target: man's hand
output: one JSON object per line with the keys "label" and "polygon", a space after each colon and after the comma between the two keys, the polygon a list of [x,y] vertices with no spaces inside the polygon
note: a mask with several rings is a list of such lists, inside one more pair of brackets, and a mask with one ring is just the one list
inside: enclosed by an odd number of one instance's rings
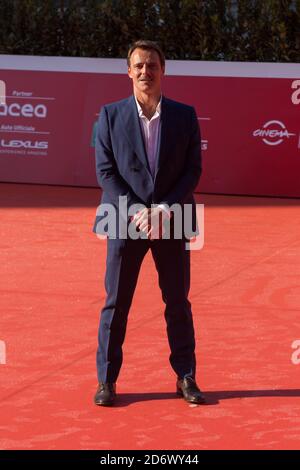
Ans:
{"label": "man's hand", "polygon": [[145,233],[149,239],[153,240],[162,238],[164,231],[164,222],[170,218],[167,211],[158,206],[152,208],[146,208],[141,211],[137,212],[133,218],[133,221],[138,229]]}

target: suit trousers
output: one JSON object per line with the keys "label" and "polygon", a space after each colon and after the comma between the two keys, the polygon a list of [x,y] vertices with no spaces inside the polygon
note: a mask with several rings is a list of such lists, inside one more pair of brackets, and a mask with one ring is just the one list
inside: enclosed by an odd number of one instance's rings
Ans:
{"label": "suit trousers", "polygon": [[98,382],[116,382],[122,363],[123,358],[122,347],[125,337],[128,315],[142,262],[148,250],[151,250],[159,278],[159,285],[162,292],[162,298],[165,304],[165,317],[169,344],[171,353],[169,359],[172,367],[179,378],[183,378],[187,376],[195,377],[196,368],[195,351],[195,339],[191,307],[188,297],[190,285],[190,251],[185,249],[185,240],[173,239],[168,240],[128,239],[107,239],[107,251],[105,285],[107,294],[106,301],[101,313],[100,318],[98,337],[97,362]]}

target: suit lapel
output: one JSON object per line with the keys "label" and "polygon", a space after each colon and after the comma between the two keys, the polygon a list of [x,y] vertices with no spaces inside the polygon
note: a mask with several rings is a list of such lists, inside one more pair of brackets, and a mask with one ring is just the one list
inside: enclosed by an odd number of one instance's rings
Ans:
{"label": "suit lapel", "polygon": [[173,137],[172,134],[172,118],[167,100],[163,95],[162,99],[161,110],[160,135],[159,148],[157,160],[156,165],[156,175],[160,168],[167,157],[167,151],[168,145]]}
{"label": "suit lapel", "polygon": [[148,169],[150,173],[150,171],[143,138],[139,120],[137,108],[134,96],[131,96],[128,100],[127,104],[122,110],[122,117],[124,124],[124,129],[128,139],[135,152],[140,160]]}

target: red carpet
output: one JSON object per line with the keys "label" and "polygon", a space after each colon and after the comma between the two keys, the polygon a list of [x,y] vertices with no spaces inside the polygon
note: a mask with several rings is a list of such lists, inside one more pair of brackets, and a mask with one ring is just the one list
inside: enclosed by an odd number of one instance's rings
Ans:
{"label": "red carpet", "polygon": [[99,194],[96,189],[0,184],[1,211],[0,338],[6,345],[6,364],[0,364],[0,449],[298,449],[300,439],[300,366],[292,363],[292,342],[300,337],[299,313],[300,309],[300,200],[214,196],[199,196],[199,202],[205,202],[205,249],[192,253],[192,285],[191,294],[197,338],[198,382],[210,401],[207,406],[190,406],[175,395],[175,377],[168,363],[169,353],[157,276],[150,255],[145,259],[130,316],[124,352],[124,363],[118,383],[119,401],[114,408],[94,407],[93,398],[96,387],[95,355],[99,312],[104,298],[103,280],[105,256],[105,242],[100,242],[91,231]]}

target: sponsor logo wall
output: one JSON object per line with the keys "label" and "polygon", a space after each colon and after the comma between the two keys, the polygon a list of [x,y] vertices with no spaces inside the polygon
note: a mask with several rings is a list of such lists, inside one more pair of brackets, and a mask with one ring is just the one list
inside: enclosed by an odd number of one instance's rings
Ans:
{"label": "sponsor logo wall", "polygon": [[[267,69],[268,64],[256,64],[265,68],[255,77],[242,72],[248,63],[240,64],[242,74],[235,64],[226,64],[222,73],[222,63],[199,62],[195,73],[189,70],[189,62],[176,62],[176,69],[170,60],[166,66],[173,71],[164,78],[163,92],[166,96],[192,105],[196,108],[202,137],[203,175],[197,190],[202,192],[255,195],[270,195],[300,197],[300,66],[294,65],[292,73],[281,73],[273,77]],[[70,59],[63,58],[65,65],[46,70],[24,70],[24,57],[22,70],[18,69],[18,57],[13,58],[13,67],[1,67],[10,56],[0,56],[0,180],[4,182],[19,182],[68,185],[97,186],[95,174],[94,151],[98,115],[102,105],[131,95],[131,83],[126,74],[126,62],[118,60],[118,71],[111,71],[113,60],[92,60],[96,67],[93,71],[86,70],[87,59],[74,59],[82,66],[68,71],[63,69]],[[218,71],[211,74],[211,64],[217,64]],[[28,69],[33,68],[30,63],[34,58],[28,58]],[[280,63],[280,70],[285,70],[284,65]],[[235,70],[229,73],[231,65]]]}

